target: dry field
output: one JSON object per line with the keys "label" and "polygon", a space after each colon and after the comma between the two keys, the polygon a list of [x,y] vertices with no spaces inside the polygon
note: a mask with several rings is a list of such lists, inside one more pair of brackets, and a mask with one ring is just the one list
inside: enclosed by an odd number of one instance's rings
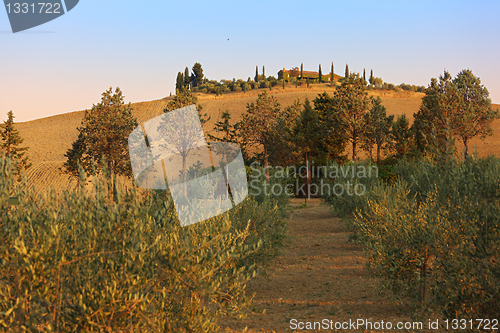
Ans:
{"label": "dry field", "polygon": [[[33,167],[28,173],[29,185],[35,185],[40,190],[44,189],[51,185],[60,191],[68,182],[68,178],[59,172],[58,168],[62,166],[65,159],[64,155],[78,135],[77,127],[81,124],[85,111],[77,111],[15,124],[25,141],[25,145],[30,147],[28,154]],[[235,93],[216,97],[212,94],[198,94],[199,102],[203,107],[203,112],[208,114],[212,118],[203,126],[206,133],[212,133],[214,123],[220,119],[221,113],[228,109],[231,113],[233,122],[239,121],[246,108],[247,104],[254,102],[258,94],[266,89],[260,89],[241,93]],[[411,122],[413,114],[418,111],[424,93],[419,93],[384,91],[371,91],[369,94],[380,95],[388,113],[397,115],[406,114]],[[266,90],[276,98],[283,108],[298,99],[303,103],[307,97],[312,101],[322,92],[333,93],[333,88],[328,84],[312,85],[309,89],[303,86],[298,88],[292,87],[274,87],[272,91]],[[161,114],[170,98],[146,102],[141,102],[132,104],[134,116],[142,123]],[[489,138],[484,141],[477,139],[472,140],[471,147],[475,146],[480,156],[485,156],[489,154],[500,155],[500,140],[496,140],[500,132],[500,120],[494,122],[495,136]],[[495,104],[495,109],[500,106]]]}

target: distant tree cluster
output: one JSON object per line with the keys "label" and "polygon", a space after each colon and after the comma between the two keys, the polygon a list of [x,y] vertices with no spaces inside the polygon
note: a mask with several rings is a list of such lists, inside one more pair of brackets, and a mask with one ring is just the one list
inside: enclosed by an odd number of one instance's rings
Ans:
{"label": "distant tree cluster", "polygon": [[200,63],[195,63],[192,68],[192,72],[190,75],[188,67],[185,68],[184,73],[178,71],[176,82],[176,92],[181,92],[198,87],[202,84],[204,76],[202,66]]}
{"label": "distant tree cluster", "polygon": [[397,87],[401,89],[406,91],[419,92],[425,92],[425,86],[421,86],[411,85],[403,83],[398,86]]}
{"label": "distant tree cluster", "polygon": [[[325,76],[322,71],[320,63],[317,74],[312,74],[307,71],[308,75],[304,76],[304,66],[302,62],[300,68],[296,67],[286,71],[286,76],[283,70],[278,71],[277,76],[265,76],[265,66],[262,66],[262,74],[259,74],[259,67],[256,65],[254,78],[252,80],[249,76],[247,80],[237,79],[227,80],[223,79],[219,81],[215,80],[210,80],[204,76],[201,63],[195,63],[190,74],[188,67],[185,68],[184,73],[178,71],[176,82],[176,91],[180,93],[187,90],[218,95],[231,92],[246,92],[253,89],[271,89],[276,86],[280,85],[284,89],[287,83],[294,84],[296,87],[316,83],[321,83],[325,82]],[[391,83],[384,82],[382,78],[373,76],[373,70],[370,71],[370,76],[367,82],[365,69],[364,68],[362,78],[367,84],[369,89],[390,90],[396,91],[403,90],[415,92],[424,92],[425,87],[405,84],[395,85]],[[330,75],[326,77],[333,85],[335,81],[334,66],[332,61]],[[351,74],[348,64],[346,64],[344,77],[340,77],[340,82],[347,79]]]}

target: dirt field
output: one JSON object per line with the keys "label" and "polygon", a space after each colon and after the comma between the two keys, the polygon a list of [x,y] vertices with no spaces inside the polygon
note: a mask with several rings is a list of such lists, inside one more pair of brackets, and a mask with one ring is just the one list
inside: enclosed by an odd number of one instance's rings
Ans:
{"label": "dirt field", "polygon": [[[281,255],[270,263],[266,276],[260,276],[250,282],[247,288],[249,294],[255,293],[254,303],[256,307],[255,314],[251,314],[244,320],[224,320],[219,323],[226,332],[243,332],[246,326],[249,332],[297,332],[302,331],[291,326],[291,319],[295,319],[299,322],[321,322],[325,319],[335,322],[346,322],[362,319],[373,322],[390,321],[394,326],[399,322],[412,322],[411,318],[401,311],[409,308],[391,303],[388,297],[379,292],[379,280],[365,268],[366,257],[363,253],[361,246],[348,242],[348,234],[342,221],[332,216],[329,207],[321,205],[319,199],[308,200],[307,208],[302,208],[303,199],[292,199],[291,204],[294,208],[288,231],[288,243]],[[306,331],[310,332],[329,332],[338,330],[323,329]],[[428,325],[428,317],[421,321],[425,329]],[[384,330],[386,333],[405,330]],[[414,330],[421,332],[430,332],[430,330]],[[377,333],[383,330],[374,329]],[[354,331],[362,332],[361,328]],[[440,332],[438,329],[431,332]]]}

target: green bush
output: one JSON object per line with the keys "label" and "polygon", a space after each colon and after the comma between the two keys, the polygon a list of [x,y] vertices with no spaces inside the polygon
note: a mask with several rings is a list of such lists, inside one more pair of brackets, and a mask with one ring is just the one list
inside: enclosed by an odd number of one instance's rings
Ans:
{"label": "green bush", "polygon": [[[250,196],[230,212],[181,229],[169,195],[164,191],[153,191],[141,198],[134,189],[123,191],[106,175],[93,178],[93,191],[77,188],[58,195],[52,190],[39,197],[26,190],[26,183],[16,185],[12,183],[10,160],[0,157],[0,328],[7,332],[27,331],[92,332],[149,331],[176,332],[217,332],[216,320],[223,315],[243,316],[252,299],[245,294],[245,283],[256,274],[256,270],[262,261],[276,253],[280,238],[284,236],[283,210],[272,196],[260,202]],[[9,196],[17,196],[20,200],[19,206],[12,207],[7,204]]]}
{"label": "green bush", "polygon": [[395,292],[403,295],[419,308],[441,314],[449,318],[471,319],[480,318],[498,318],[500,314],[500,266],[498,260],[500,253],[500,159],[493,157],[479,159],[471,158],[464,161],[441,157],[435,160],[425,159],[415,162],[402,162],[393,169],[399,179],[392,184],[382,183],[372,187],[363,200],[352,204],[357,212],[354,224],[358,236],[365,244],[370,263],[386,281],[386,286]]}

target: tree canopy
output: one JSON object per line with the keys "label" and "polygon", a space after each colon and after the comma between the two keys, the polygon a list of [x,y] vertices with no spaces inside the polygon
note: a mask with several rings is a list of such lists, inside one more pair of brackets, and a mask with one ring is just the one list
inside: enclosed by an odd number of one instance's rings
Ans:
{"label": "tree canopy", "polygon": [[247,104],[247,111],[244,115],[240,125],[242,140],[252,145],[260,145],[263,147],[264,159],[264,164],[269,166],[268,149],[270,142],[270,136],[271,130],[276,123],[281,110],[280,105],[273,96],[268,96],[266,90],[257,96],[258,97],[255,103]]}
{"label": "tree canopy", "polygon": [[499,111],[492,108],[488,90],[482,85],[480,79],[474,76],[471,70],[463,70],[453,79],[447,70],[439,79],[433,78],[425,92],[420,109],[414,116],[415,139],[419,149],[423,151],[428,147],[430,135],[434,131],[439,147],[445,147],[457,139],[461,140],[465,147],[464,158],[468,158],[468,145],[471,138],[478,136],[483,139],[492,134],[491,122],[499,117]]}
{"label": "tree canopy", "polygon": [[78,129],[79,133],[78,139],[72,144],[72,148],[67,151],[65,155],[67,160],[64,164],[65,171],[75,177],[78,177],[78,170],[77,163],[79,162],[87,174],[91,174],[93,164],[95,164],[97,172],[101,171],[104,166],[102,162],[104,156],[107,170],[112,173],[132,177],[132,173],[128,148],[128,137],[132,131],[138,126],[137,120],[132,116],[130,104],[127,106],[124,105],[124,96],[118,86],[113,93],[112,88],[102,93],[101,102],[93,106],[90,111],[86,110],[81,125]]}
{"label": "tree canopy", "polygon": [[204,74],[203,73],[202,65],[199,63],[195,63],[192,69],[193,72],[192,77],[192,82],[194,87],[198,87],[203,81]]}
{"label": "tree canopy", "polygon": [[365,132],[366,128],[366,113],[368,112],[370,105],[370,101],[367,95],[366,81],[357,74],[351,73],[346,80],[342,82],[341,86],[336,89],[334,97],[334,103],[339,112],[339,117],[348,139],[352,146],[352,158],[354,162],[357,158],[357,152],[358,144]]}
{"label": "tree canopy", "polygon": [[370,98],[371,106],[369,112],[365,114],[366,130],[363,139],[363,148],[371,154],[374,145],[376,148],[377,162],[381,162],[381,153],[384,148],[388,148],[391,139],[390,135],[392,126],[394,119],[394,115],[386,116],[386,109],[382,104],[382,100],[378,95],[375,99],[372,95]]}

